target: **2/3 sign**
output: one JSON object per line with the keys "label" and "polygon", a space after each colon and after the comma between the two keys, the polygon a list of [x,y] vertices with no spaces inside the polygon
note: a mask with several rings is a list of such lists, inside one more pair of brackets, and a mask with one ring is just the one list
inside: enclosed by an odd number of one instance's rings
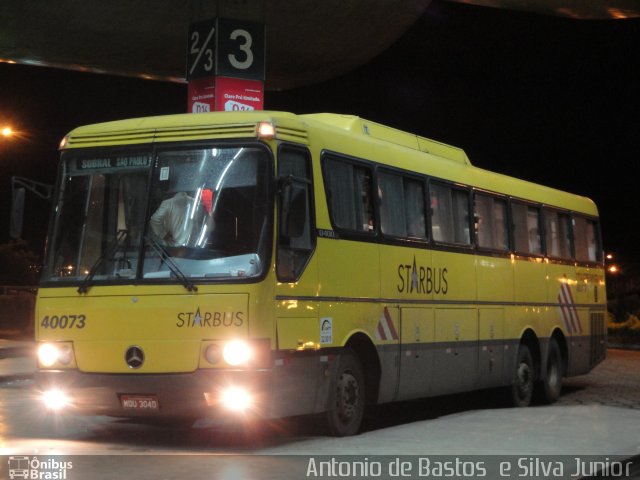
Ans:
{"label": "2/3 sign", "polygon": [[265,72],[265,34],[264,25],[259,23],[225,19],[212,19],[190,25],[189,38],[187,76],[188,80],[214,75],[257,80],[264,80]]}

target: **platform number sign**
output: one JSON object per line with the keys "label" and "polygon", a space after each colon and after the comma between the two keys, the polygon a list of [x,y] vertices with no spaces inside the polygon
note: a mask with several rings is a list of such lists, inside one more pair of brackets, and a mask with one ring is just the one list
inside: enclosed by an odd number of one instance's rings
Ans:
{"label": "platform number sign", "polygon": [[215,75],[215,58],[217,47],[216,36],[217,38],[217,19],[207,20],[190,25],[189,32],[187,56],[187,80]]}
{"label": "platform number sign", "polygon": [[217,18],[192,24],[189,29],[187,60],[187,80],[211,76],[220,76],[258,80],[264,80],[265,72],[265,29],[263,24],[244,21]]}

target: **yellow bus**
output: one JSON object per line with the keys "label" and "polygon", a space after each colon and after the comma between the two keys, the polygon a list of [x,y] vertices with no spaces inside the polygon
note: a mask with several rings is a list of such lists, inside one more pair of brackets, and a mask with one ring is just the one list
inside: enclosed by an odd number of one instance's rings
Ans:
{"label": "yellow bus", "polygon": [[605,282],[597,207],[589,199],[473,167],[463,150],[352,116],[329,114],[300,115],[263,111],[175,115],[112,122],[76,128],[64,139],[35,321],[39,347],[37,383],[48,408],[123,417],[280,417],[322,413],[333,435],[357,434],[366,405],[504,386],[515,406],[528,406],[534,394],[547,403],[559,398],[563,377],[586,373],[605,357]]}

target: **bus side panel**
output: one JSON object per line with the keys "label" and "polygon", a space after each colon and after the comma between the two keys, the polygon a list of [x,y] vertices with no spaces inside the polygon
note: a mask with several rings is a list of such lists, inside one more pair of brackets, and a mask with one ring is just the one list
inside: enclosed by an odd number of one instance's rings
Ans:
{"label": "bus side panel", "polygon": [[401,308],[401,330],[402,352],[400,359],[400,380],[398,398],[400,400],[423,397],[429,394],[432,381],[434,354],[433,344],[435,337],[434,308]]}
{"label": "bus side panel", "polygon": [[515,286],[515,302],[517,303],[534,304],[532,303],[542,304],[547,303],[547,290],[546,269],[544,264],[542,258],[532,258],[520,257],[513,265],[514,273],[513,278],[513,282]]}
{"label": "bus side panel", "polygon": [[480,308],[478,312],[479,316],[479,331],[478,376],[477,388],[485,388],[496,387],[502,385],[503,381],[505,366],[505,313],[504,308],[500,307],[494,308]]}
{"label": "bus side panel", "polygon": [[463,391],[473,389],[477,381],[478,371],[478,345],[479,325],[478,310],[475,304],[477,299],[476,262],[474,255],[443,251],[433,252],[432,268],[440,278],[439,288],[434,288],[434,301],[444,305],[437,305],[435,312],[435,344],[432,395],[438,395]]}
{"label": "bus side panel", "polygon": [[589,308],[575,308],[575,314],[579,320],[581,331],[570,338],[569,353],[569,358],[567,376],[581,375],[589,372],[592,366],[590,360],[591,335],[590,312]]}
{"label": "bus side panel", "polygon": [[474,388],[478,373],[478,314],[476,308],[437,308],[435,312],[435,348],[432,388],[431,395],[439,395],[471,390]]}
{"label": "bus side panel", "polygon": [[559,263],[549,263],[547,266],[548,288],[548,301],[550,305],[556,304],[558,307],[550,307],[548,314],[548,327],[544,333],[546,335],[550,334],[556,326],[560,328],[567,338],[574,335],[574,331],[577,331],[574,325],[575,321],[571,313],[571,307],[564,308],[565,300],[573,298],[573,292],[575,289],[575,266]]}
{"label": "bus side panel", "polygon": [[318,238],[318,245],[316,253],[319,273],[318,293],[321,297],[380,298],[380,270],[378,260],[378,245],[374,243]]}
{"label": "bus side panel", "polygon": [[271,411],[269,416],[274,418],[288,416],[308,414],[323,411],[326,405],[317,405],[318,393],[321,381],[325,378],[325,371],[328,367],[328,360],[322,357],[315,352],[280,352],[277,357],[273,372],[273,383],[269,390],[271,397],[270,401]]}
{"label": "bus side panel", "polygon": [[[502,306],[487,308],[480,308],[478,313],[479,317],[478,388],[486,388],[503,385],[510,380],[506,373],[507,369],[508,347],[510,342],[506,327],[507,318],[506,307]],[[487,256],[476,256],[476,269],[478,302],[514,302],[513,262],[510,258]],[[513,323],[514,319],[510,317],[509,321]]]}
{"label": "bus side panel", "polygon": [[512,263],[509,258],[505,258],[485,256],[476,256],[476,268],[478,300],[481,302],[511,302],[514,298],[514,288],[512,268]]}

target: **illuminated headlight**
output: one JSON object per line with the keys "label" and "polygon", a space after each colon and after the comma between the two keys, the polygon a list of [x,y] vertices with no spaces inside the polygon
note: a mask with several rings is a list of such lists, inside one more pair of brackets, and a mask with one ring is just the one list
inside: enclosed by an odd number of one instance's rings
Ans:
{"label": "illuminated headlight", "polygon": [[69,405],[70,403],[70,399],[67,394],[60,390],[56,389],[52,389],[44,392],[42,398],[43,402],[48,409],[53,410],[59,410]]}
{"label": "illuminated headlight", "polygon": [[54,366],[55,364],[59,364],[63,366],[69,366],[73,360],[73,351],[70,343],[43,343],[38,350],[38,358],[40,365],[46,368]]}
{"label": "illuminated headlight", "polygon": [[223,405],[230,410],[238,412],[244,411],[252,405],[252,398],[248,391],[241,388],[232,387],[222,392],[221,400]]}
{"label": "illuminated headlight", "polygon": [[229,342],[224,346],[223,353],[223,358],[227,364],[234,366],[245,364],[252,358],[252,349],[247,342],[236,340]]}

